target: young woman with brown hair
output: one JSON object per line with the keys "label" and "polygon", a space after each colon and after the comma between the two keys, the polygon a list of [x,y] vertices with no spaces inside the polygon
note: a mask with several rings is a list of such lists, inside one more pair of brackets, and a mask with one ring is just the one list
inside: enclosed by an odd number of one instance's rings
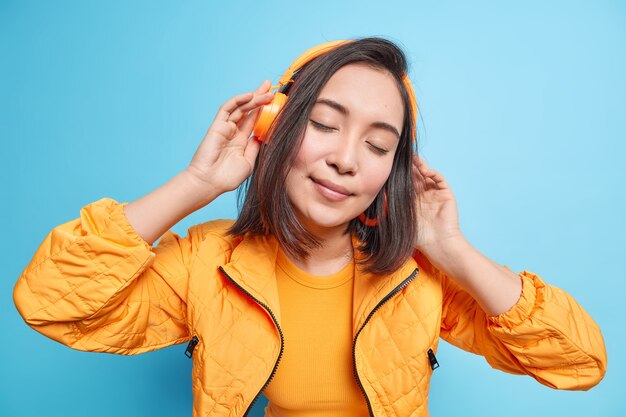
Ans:
{"label": "young woman with brown hair", "polygon": [[[408,76],[405,55],[394,43],[378,37],[325,43],[304,53],[280,80],[281,92],[271,94],[269,82],[263,82],[256,91],[235,96],[222,105],[188,167],[163,186],[130,204],[104,198],[81,208],[80,217],[53,228],[16,284],[13,299],[27,323],[43,334],[75,349],[132,355],[186,342],[188,355],[193,358],[194,415],[245,416],[262,391],[269,398],[266,416],[426,416],[430,376],[438,364],[435,354],[440,337],[461,348],[484,356],[492,367],[508,372],[529,375],[543,384],[558,389],[589,389],[601,380],[606,370],[606,351],[599,327],[571,296],[528,271],[515,273],[485,257],[464,238],[459,226],[455,198],[443,175],[431,169],[417,154],[415,145],[417,106]],[[245,198],[237,221],[217,220],[192,226],[184,239],[168,230],[185,216],[211,203],[220,194],[237,189],[246,179]]]}

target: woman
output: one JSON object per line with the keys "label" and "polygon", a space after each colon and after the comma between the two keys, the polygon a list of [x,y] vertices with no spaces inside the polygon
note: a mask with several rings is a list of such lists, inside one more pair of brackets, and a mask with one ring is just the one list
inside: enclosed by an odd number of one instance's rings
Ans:
{"label": "woman", "polygon": [[[518,274],[487,259],[468,243],[459,229],[455,198],[442,175],[429,168],[413,150],[417,109],[402,51],[390,41],[378,37],[329,43],[307,50],[281,78],[281,93],[270,93],[267,80],[254,92],[238,95],[223,104],[188,167],[160,188],[128,205],[106,197],[82,208],[79,218],[53,228],[16,284],[14,298],[21,315],[36,330],[74,349],[134,355],[188,341],[187,353],[193,360],[194,415],[245,416],[262,391],[269,399],[266,416],[313,415],[426,416],[430,376],[438,364],[435,355],[440,337],[461,348],[484,356],[492,367],[511,373],[530,375],[541,383],[559,389],[588,389],[604,378],[607,354],[599,327],[571,296],[526,270]],[[239,219],[211,221],[191,227],[185,239],[167,230],[181,219],[249,180]],[[163,235],[157,246],[151,244]]]}

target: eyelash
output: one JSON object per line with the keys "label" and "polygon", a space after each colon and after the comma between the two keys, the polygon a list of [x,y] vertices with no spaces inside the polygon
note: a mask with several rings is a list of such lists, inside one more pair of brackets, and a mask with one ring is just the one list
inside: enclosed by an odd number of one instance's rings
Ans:
{"label": "eyelash", "polygon": [[[314,121],[311,119],[309,119],[315,128],[321,131],[329,132],[335,130],[334,128],[331,128]],[[368,142],[368,143],[373,150],[378,153],[382,155],[388,154],[388,150],[375,146]]]}
{"label": "eyelash", "polygon": [[332,131],[336,129],[332,128],[331,128],[314,121],[311,118],[310,121],[314,126],[317,129],[323,131]]}

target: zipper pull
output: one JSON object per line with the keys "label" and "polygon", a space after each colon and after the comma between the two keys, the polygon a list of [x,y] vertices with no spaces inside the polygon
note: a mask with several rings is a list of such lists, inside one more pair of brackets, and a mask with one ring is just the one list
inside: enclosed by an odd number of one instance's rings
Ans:
{"label": "zipper pull", "polygon": [[194,350],[199,341],[198,337],[194,335],[190,341],[185,351],[185,355],[189,358],[191,358]]}
{"label": "zipper pull", "polygon": [[432,370],[433,370],[439,367],[439,364],[432,349],[429,349],[427,353],[428,353],[428,356],[429,360]]}

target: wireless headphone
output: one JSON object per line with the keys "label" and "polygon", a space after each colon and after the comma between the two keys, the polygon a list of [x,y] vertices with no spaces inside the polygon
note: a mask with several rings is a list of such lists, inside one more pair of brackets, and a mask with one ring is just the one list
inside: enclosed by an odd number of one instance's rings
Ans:
{"label": "wireless headphone", "polygon": [[[259,116],[254,127],[254,136],[261,142],[269,143],[266,136],[270,127],[282,108],[286,103],[288,96],[282,92],[288,83],[295,82],[292,78],[295,72],[307,63],[315,58],[328,52],[345,43],[353,42],[353,40],[337,40],[323,43],[309,49],[297,58],[279,80],[279,85],[270,87],[270,91],[275,88],[279,90],[274,95],[273,99],[270,103],[263,106]],[[403,78],[403,82],[409,94],[414,117],[411,121],[414,132],[418,110],[414,91],[408,75],[404,74]]]}

